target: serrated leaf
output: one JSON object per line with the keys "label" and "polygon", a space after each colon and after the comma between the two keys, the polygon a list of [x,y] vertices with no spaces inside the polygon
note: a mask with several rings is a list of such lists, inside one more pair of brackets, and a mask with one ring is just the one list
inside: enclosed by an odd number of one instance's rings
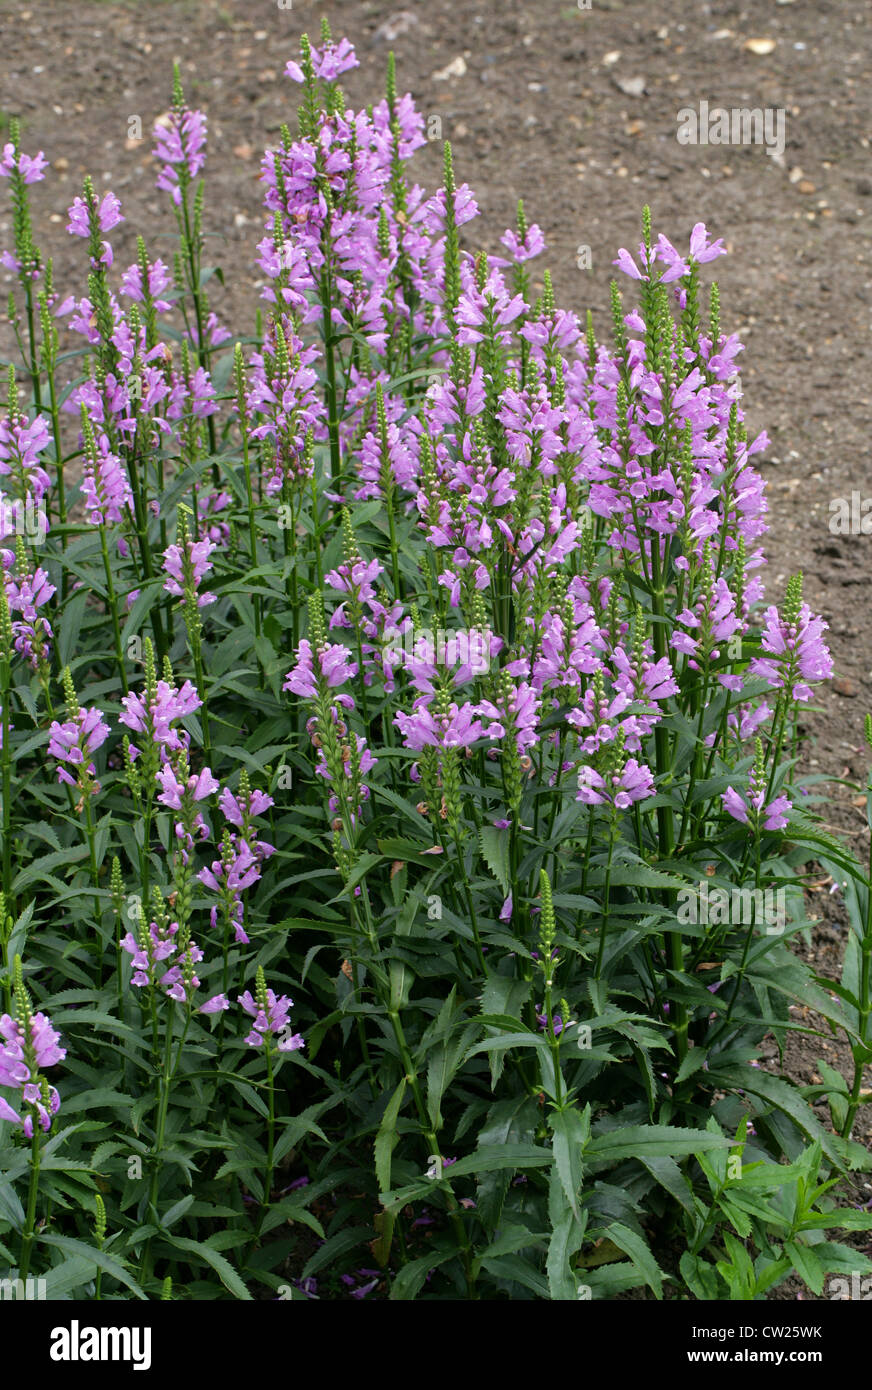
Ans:
{"label": "serrated leaf", "polygon": [[492,825],[484,825],[479,832],[479,845],[482,857],[504,893],[508,895],[510,883],[509,847],[509,833],[506,829],[501,830]]}
{"label": "serrated leaf", "polygon": [[796,1271],[814,1294],[819,1295],[823,1292],[825,1272],[812,1247],[804,1245],[797,1241],[792,1241],[785,1244],[783,1254],[791,1260]]}
{"label": "serrated leaf", "polygon": [[246,1301],[254,1301],[251,1294],[242,1280],[225,1257],[206,1242],[200,1242],[179,1236],[165,1235],[164,1239],[175,1248],[189,1252],[209,1265],[218,1275],[221,1282],[234,1297]]}
{"label": "serrated leaf", "polygon": [[548,1121],[551,1131],[555,1163],[563,1192],[576,1221],[580,1220],[578,1197],[584,1169],[583,1158],[584,1146],[589,1134],[589,1117],[573,1107],[565,1110],[552,1112]]}
{"label": "serrated leaf", "polygon": [[647,1244],[637,1233],[620,1223],[611,1223],[608,1229],[608,1234],[613,1243],[628,1255],[654,1293],[658,1300],[662,1299],[662,1274]]}
{"label": "serrated leaf", "polygon": [[630,1158],[642,1158],[646,1156],[665,1156],[673,1158],[692,1153],[702,1153],[715,1149],[728,1149],[732,1142],[724,1136],[715,1135],[703,1130],[654,1125],[650,1126],[629,1126],[610,1131],[590,1139],[585,1149],[585,1160],[589,1165],[617,1162]]}
{"label": "serrated leaf", "polygon": [[99,1268],[129,1288],[136,1298],[145,1300],[146,1296],[136,1281],[120,1261],[107,1253],[78,1240],[64,1236],[46,1233],[36,1237],[40,1244],[54,1246]]}
{"label": "serrated leaf", "polygon": [[375,1170],[380,1192],[389,1192],[391,1185],[391,1156],[398,1139],[396,1128],[397,1121],[407,1085],[404,1075],[395,1090],[384,1112],[375,1140]]}
{"label": "serrated leaf", "polygon": [[402,1267],[392,1282],[389,1298],[393,1301],[409,1301],[415,1299],[423,1286],[429,1273],[456,1256],[456,1250],[434,1251],[413,1260]]}

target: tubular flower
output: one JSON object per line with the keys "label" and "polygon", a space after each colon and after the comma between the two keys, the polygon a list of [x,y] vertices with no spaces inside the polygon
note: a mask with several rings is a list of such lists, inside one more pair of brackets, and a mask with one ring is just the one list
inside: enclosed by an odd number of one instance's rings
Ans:
{"label": "tubular flower", "polygon": [[54,1029],[48,1016],[42,1012],[34,1013],[23,980],[20,958],[16,957],[14,968],[15,988],[15,1017],[5,1013],[0,1018],[0,1085],[20,1092],[18,1103],[22,1113],[0,1098],[0,1119],[21,1126],[26,1137],[32,1140],[35,1121],[45,1133],[51,1128],[52,1118],[60,1108],[59,1092],[40,1075],[44,1069],[54,1066],[66,1057],[66,1050],[60,1046],[60,1034]]}
{"label": "tubular flower", "polygon": [[[102,712],[95,707],[87,710],[79,708],[72,717],[63,723],[54,720],[51,725],[48,752],[58,763],[58,780],[78,788],[85,794],[93,794],[99,790],[99,784],[94,780],[96,770],[90,756],[104,743],[110,732],[109,725],[104,722]],[[69,768],[75,769],[75,776],[70,772]]]}
{"label": "tubular flower", "polygon": [[259,968],[254,996],[248,989],[237,1000],[249,1016],[254,1020],[251,1030],[245,1039],[246,1045],[253,1048],[272,1047],[272,1036],[278,1035],[277,1048],[279,1052],[299,1051],[305,1044],[301,1034],[290,1034],[289,1012],[294,1002],[287,996],[277,996],[273,990],[266,987],[262,969]]}

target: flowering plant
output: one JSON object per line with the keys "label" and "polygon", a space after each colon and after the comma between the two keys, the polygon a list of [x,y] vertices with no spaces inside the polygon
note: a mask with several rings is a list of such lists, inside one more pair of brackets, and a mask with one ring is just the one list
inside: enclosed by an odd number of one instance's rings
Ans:
{"label": "flowering plant", "polygon": [[[366,111],[348,108],[338,80],[358,59],[326,29],[285,71],[301,92],[300,124],[264,153],[259,333],[231,334],[212,310],[213,271],[203,264],[207,117],[189,107],[177,72],[170,120],[155,130],[159,180],[180,239],[172,273],[139,237],[135,264],[117,267],[122,204],[87,181],[69,211],[68,232],[87,242],[83,296],[61,299],[33,235],[26,191],[49,167],[11,132],[0,167],[13,189],[22,354],[0,425],[2,880],[0,942],[8,1009],[0,1021],[0,1147],[8,1186],[29,1177],[33,1199],[19,1231],[0,1203],[0,1257],[69,1288],[61,1234],[82,1233],[61,1190],[95,1215],[80,1290],[186,1296],[608,1298],[634,1286],[694,1298],[761,1297],[796,1267],[816,1292],[831,1269],[872,1269],[866,1257],[818,1238],[822,1226],[872,1226],[869,1213],[839,1209],[818,1180],[870,1165],[852,1133],[872,1041],[870,878],[822,828],[799,778],[799,711],[833,670],[824,629],[792,578],[781,606],[763,603],[768,500],[755,461],[769,442],[745,429],[736,335],[723,332],[717,284],[704,291],[703,268],[725,252],[698,222],[681,250],[644,220],[638,253],[618,252],[632,302],[613,284],[609,342],[556,303],[549,273],[533,281],[546,242],[522,206],[497,255],[467,249],[479,207],[445,147],[443,185],[431,195],[406,175],[425,123],[389,68],[386,97]],[[845,983],[828,993],[790,947],[805,925],[802,876],[814,857],[851,885],[855,925]],[[855,1076],[828,1077],[829,1129],[791,1079],[755,1064],[762,1041],[798,1027],[790,1003],[808,1006],[853,1048]],[[739,910],[710,922],[693,909],[704,887],[743,894]],[[45,509],[41,551],[14,523],[26,505]],[[70,380],[60,334],[76,338],[86,366]],[[41,1169],[43,1134],[52,1130],[53,1165]],[[761,904],[774,891],[785,904],[773,920]]]}

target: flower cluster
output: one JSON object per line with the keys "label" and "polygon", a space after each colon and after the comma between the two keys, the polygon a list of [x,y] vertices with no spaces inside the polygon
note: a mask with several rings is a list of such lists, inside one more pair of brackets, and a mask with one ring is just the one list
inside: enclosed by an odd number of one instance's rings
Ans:
{"label": "flower cluster", "polygon": [[253,1020],[252,1028],[245,1040],[247,1046],[254,1048],[271,1047],[273,1037],[277,1037],[276,1047],[279,1052],[289,1052],[301,1049],[304,1045],[304,1040],[300,1034],[291,1034],[288,1015],[294,1002],[287,996],[276,996],[274,991],[266,986],[262,968],[258,968],[255,992],[247,990],[240,996],[238,1001],[244,1010]]}
{"label": "flower cluster", "polygon": [[26,1137],[33,1139],[35,1124],[47,1133],[60,1107],[60,1097],[56,1088],[49,1085],[41,1073],[46,1069],[55,1066],[66,1057],[66,1050],[59,1046],[60,1034],[54,1029],[48,1016],[41,1012],[34,1013],[23,979],[20,958],[16,958],[14,965],[15,981],[16,1017],[4,1013],[0,1019],[0,1085],[18,1091],[21,1114],[0,1096],[0,1119],[21,1126]]}

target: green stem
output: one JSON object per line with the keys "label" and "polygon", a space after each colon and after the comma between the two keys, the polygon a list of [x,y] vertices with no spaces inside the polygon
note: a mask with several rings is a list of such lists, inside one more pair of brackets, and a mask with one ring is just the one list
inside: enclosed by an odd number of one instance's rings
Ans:
{"label": "green stem", "polygon": [[598,982],[601,977],[610,913],[610,890],[614,848],[616,836],[615,814],[613,808],[609,826],[609,843],[608,856],[604,886],[603,913],[594,976]]}
{"label": "green stem", "polygon": [[263,1197],[260,1206],[255,1232],[246,1257],[246,1263],[259,1239],[266,1214],[269,1208],[272,1189],[274,1161],[275,1113],[275,1091],[271,1036],[267,1034],[266,1045],[266,1057],[268,1100],[269,1113],[268,1118],[267,1149],[267,1158],[265,1170]]}
{"label": "green stem", "polygon": [[31,1162],[27,1209],[24,1229],[21,1242],[18,1277],[23,1283],[27,1278],[29,1272],[35,1223],[41,1154],[40,1134],[39,1125],[35,1122],[31,1144]]}
{"label": "green stem", "polygon": [[[850,1138],[859,1105],[865,1061],[864,1056],[868,1043],[869,1019],[872,1012],[872,999],[870,995],[870,979],[872,975],[872,837],[870,837],[869,864],[866,887],[867,893],[867,910],[864,936],[861,945],[861,963],[858,996],[859,1007],[858,1030],[860,1041],[860,1049],[854,1048],[854,1073],[849,1104],[842,1130],[842,1138]],[[872,775],[867,785],[867,795],[872,795]]]}
{"label": "green stem", "polygon": [[86,829],[89,853],[89,862],[92,881],[95,891],[93,906],[95,917],[97,968],[97,989],[102,988],[103,961],[102,914],[99,898],[99,875],[96,854],[95,830],[90,796],[85,795]]}
{"label": "green stem", "polygon": [[[653,586],[653,608],[655,616],[661,620],[653,622],[653,640],[656,662],[667,656],[665,614],[665,591],[661,579],[660,536],[654,535],[651,547],[651,567]],[[671,779],[672,764],[668,733],[659,722],[655,729],[655,750],[658,790],[662,791]],[[661,862],[673,857],[675,845],[673,812],[671,806],[663,804],[657,807],[658,843]],[[686,1005],[678,999],[675,1003],[675,1040],[679,1063],[684,1060],[688,1049],[688,1017]],[[680,930],[667,933],[667,951],[670,969],[681,974],[684,965],[682,936]]]}
{"label": "green stem", "polygon": [[465,864],[465,860],[458,834],[455,830],[454,841],[458,863],[473,934],[478,962],[482,975],[486,978],[488,973],[472,896],[472,892]]}
{"label": "green stem", "polygon": [[12,751],[10,744],[10,662],[8,656],[0,657],[0,666],[2,685],[0,689],[2,732],[2,747],[0,751],[0,766],[2,770],[2,856],[3,890],[6,902],[6,912],[13,912],[12,885],[12,813],[11,768]]}
{"label": "green stem", "polygon": [[[331,463],[330,470],[331,482],[336,490],[341,490],[341,460],[339,436],[339,422],[337,416],[337,398],[333,327],[331,313],[332,292],[329,268],[321,281],[321,297],[324,346],[325,352],[329,442]],[[329,219],[325,232],[329,233]]]}
{"label": "green stem", "polygon": [[744,976],[749,952],[754,932],[756,910],[760,881],[760,854],[759,827],[755,827],[756,840],[755,845],[755,891],[752,898],[751,920],[746,935],[739,969],[735,978],[735,983],[724,1020],[725,1025],[730,1022]]}
{"label": "green stem", "polygon": [[125,696],[129,693],[129,689],[124,664],[123,651],[121,639],[121,631],[116,597],[108,549],[105,526],[101,524],[99,528],[104,569],[107,586],[107,593],[113,626],[116,660],[123,692]]}
{"label": "green stem", "polygon": [[[255,521],[255,509],[251,477],[248,433],[246,421],[242,419],[241,424],[243,451],[243,462],[246,490],[249,531],[249,545],[252,569],[257,569],[257,543]],[[261,636],[261,600],[259,595],[255,595],[253,600],[256,636]]]}
{"label": "green stem", "polygon": [[[66,509],[64,464],[61,443],[60,414],[54,378],[53,363],[48,372],[48,379],[50,402],[50,409],[56,466],[56,484],[58,503],[58,513],[59,521],[62,526],[66,523]],[[63,548],[66,549],[66,534],[62,539]],[[64,571],[64,581],[68,577]]]}

